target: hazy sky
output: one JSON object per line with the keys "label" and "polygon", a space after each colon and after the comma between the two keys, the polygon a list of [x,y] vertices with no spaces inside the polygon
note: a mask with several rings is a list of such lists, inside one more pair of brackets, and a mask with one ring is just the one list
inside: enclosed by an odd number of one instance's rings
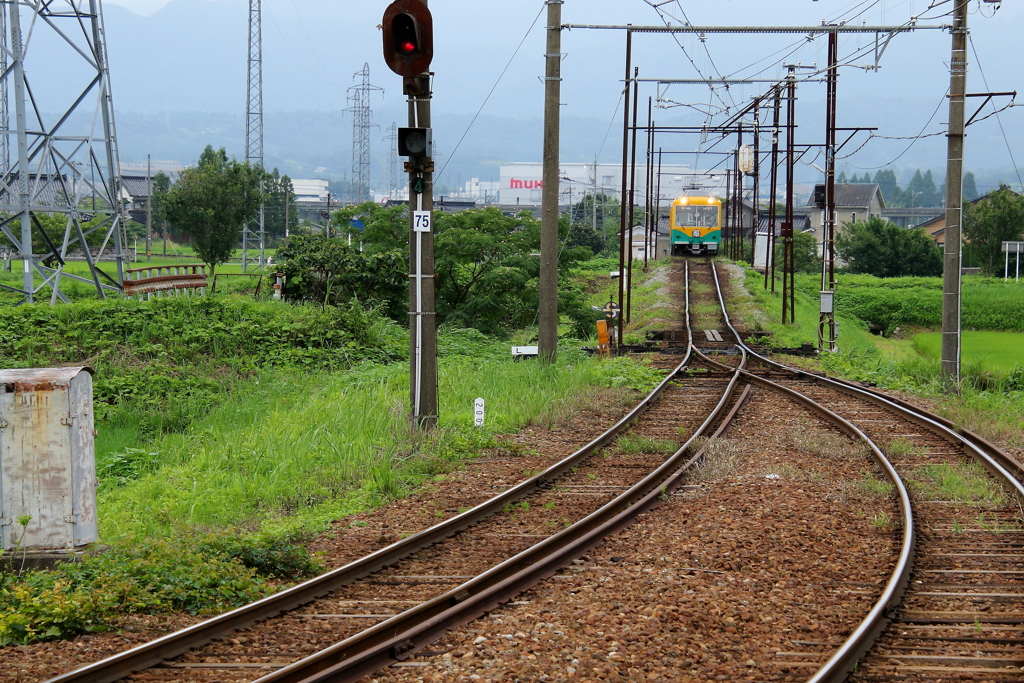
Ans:
{"label": "hazy sky", "polygon": [[[378,25],[388,0],[262,0],[265,111],[343,110],[354,73],[369,63],[373,83],[384,88],[373,100],[375,111],[402,112],[401,82],[383,63]],[[522,41],[522,46],[495,90],[483,113],[526,119],[541,116],[543,95],[544,5],[541,0],[431,0],[435,26],[434,111],[474,115]],[[948,31],[926,30],[897,36],[886,49],[878,72],[862,69],[872,63],[874,35],[848,35],[841,37],[840,54],[844,64],[839,81],[840,125],[880,126],[879,135],[908,136],[944,130],[950,39]],[[916,15],[929,24],[948,23],[952,0],[717,0],[661,2],[662,15],[644,0],[566,0],[562,10],[564,23],[659,25],[664,20],[701,26],[740,25],[820,25],[824,20],[900,26]],[[692,35],[642,34],[634,38],[634,63],[646,78],[754,77],[777,78],[784,74],[783,62],[822,66],[827,41],[794,35],[707,35],[705,42]],[[622,31],[575,30],[563,32],[563,116],[608,120],[611,132],[608,145],[615,147],[625,39]],[[1019,2],[1008,2],[994,16],[991,4],[972,0],[969,91],[1024,90],[1019,68],[1019,37],[1024,31],[1024,10]],[[244,103],[245,33],[248,0],[204,0],[231,17],[237,32],[229,36],[231,60],[219,57],[208,73],[189,74],[191,78],[223,78],[224,104],[211,101],[212,111],[236,110]],[[664,97],[685,105],[655,112],[658,122],[699,123],[704,116],[694,109],[733,109],[768,89],[765,83],[710,92],[705,85],[671,86]],[[799,106],[807,132],[815,135],[823,120],[824,85],[802,85]],[[1023,162],[1020,108],[1001,114],[1010,144]],[[143,15],[158,13],[168,0],[104,0]],[[1003,136],[993,118],[972,129],[972,135]],[[870,145],[895,157],[905,142],[877,140]],[[146,68],[142,60],[128,64],[112,63],[116,96],[118,71]],[[130,106],[156,111],[173,106],[156,101]],[[655,84],[644,84],[640,102],[658,94]],[[936,137],[920,144],[944,149],[944,138]],[[183,49],[198,48],[184,34],[178,42]],[[997,164],[1009,166],[1008,156]]]}

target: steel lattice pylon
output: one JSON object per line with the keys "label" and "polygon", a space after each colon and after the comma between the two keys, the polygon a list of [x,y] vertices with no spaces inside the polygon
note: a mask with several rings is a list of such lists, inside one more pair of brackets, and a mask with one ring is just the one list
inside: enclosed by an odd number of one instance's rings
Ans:
{"label": "steel lattice pylon", "polygon": [[[0,4],[0,204],[0,241],[8,241],[23,261],[22,287],[0,286],[23,295],[20,303],[35,302],[40,291],[50,289],[50,303],[69,300],[61,290],[61,281],[69,279],[93,284],[100,298],[121,290],[124,276],[124,210],[109,75],[100,0],[6,0]],[[66,272],[66,262],[81,253],[89,268],[88,278]],[[81,86],[62,89],[48,87],[55,82],[66,82],[79,77]],[[99,265],[103,258],[113,259],[117,273],[109,274]],[[27,71],[41,88],[33,90]],[[8,115],[13,108],[15,120],[13,128]]]}
{"label": "steel lattice pylon", "polygon": [[[262,168],[264,163],[263,127],[262,67],[261,10],[261,0],[249,0],[249,30],[246,131],[246,161]],[[258,216],[253,222],[243,226],[242,238],[242,259],[243,273],[247,268],[250,260],[249,251],[258,251],[258,264],[261,269],[265,263],[265,206],[261,204]],[[261,180],[261,192],[264,187]]]}
{"label": "steel lattice pylon", "polygon": [[350,105],[347,111],[353,112],[352,166],[353,182],[353,199],[357,202],[370,200],[370,130],[373,126],[371,119],[370,96],[374,90],[384,92],[382,88],[370,84],[369,68],[368,63],[364,63],[364,68],[354,74],[354,78],[361,77],[362,82],[349,88],[348,100]]}
{"label": "steel lattice pylon", "polygon": [[389,148],[390,152],[389,159],[389,198],[393,200],[397,199],[398,185],[398,166],[397,143],[398,138],[397,133],[398,128],[397,122],[393,122],[391,126],[387,129],[388,135],[386,139],[389,143]]}

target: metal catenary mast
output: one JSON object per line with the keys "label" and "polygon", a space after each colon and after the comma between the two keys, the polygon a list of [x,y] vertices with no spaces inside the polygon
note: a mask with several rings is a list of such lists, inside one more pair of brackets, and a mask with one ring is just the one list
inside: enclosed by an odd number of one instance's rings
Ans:
{"label": "metal catenary mast", "polygon": [[[22,295],[21,303],[37,302],[41,292],[48,289],[50,302],[68,301],[61,289],[62,280],[72,279],[93,285],[101,299],[122,289],[125,255],[123,192],[121,182],[101,5],[99,0],[8,0],[0,5],[0,171],[0,242],[7,241],[22,261],[22,287],[0,286]],[[64,271],[68,259],[84,258],[89,270],[85,277]],[[77,86],[53,87],[53,83],[66,83],[77,75]],[[7,115],[14,109],[14,127]]]}
{"label": "metal catenary mast", "polygon": [[353,78],[361,78],[361,82],[349,88],[348,100],[351,106],[346,110],[353,112],[352,165],[353,180],[352,184],[353,200],[357,203],[370,200],[370,130],[373,126],[370,96],[373,91],[384,92],[382,88],[370,84],[369,64],[365,62],[363,69],[355,73]]}
{"label": "metal catenary mast", "polygon": [[[249,33],[247,89],[246,142],[246,161],[262,168],[264,161],[263,124],[262,67],[261,8],[261,0],[249,0]],[[243,227],[242,252],[243,273],[247,270],[250,259],[250,251],[258,251],[258,265],[261,269],[265,263],[265,206],[261,204],[259,213],[255,220]],[[264,187],[261,180],[261,193]]]}

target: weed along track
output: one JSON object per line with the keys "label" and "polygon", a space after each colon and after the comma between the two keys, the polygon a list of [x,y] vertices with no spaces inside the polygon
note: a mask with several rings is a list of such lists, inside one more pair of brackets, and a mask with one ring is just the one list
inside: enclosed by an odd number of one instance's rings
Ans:
{"label": "weed along track", "polygon": [[1024,474],[1016,462],[996,448],[926,412],[868,390],[780,365],[747,348],[728,317],[717,263],[676,260],[673,276],[684,284],[686,330],[673,332],[651,364],[666,369],[665,381],[608,431],[557,462],[541,453],[522,458],[522,466],[462,492],[468,509],[433,509],[445,521],[424,530],[415,519],[391,517],[387,528],[373,529],[385,547],[288,591],[52,680],[56,681],[230,681],[247,682],[517,680],[845,681],[932,680],[1019,681],[1024,663],[1024,531],[1017,499],[1024,499]]}
{"label": "weed along track", "polygon": [[801,394],[810,405],[827,406],[872,441],[892,464],[894,481],[904,481],[909,503],[901,519],[885,520],[903,528],[904,550],[889,586],[890,598],[864,620],[847,642],[847,652],[833,653],[831,647],[806,647],[802,652],[780,653],[779,667],[818,669],[811,681],[843,681],[852,670],[852,681],[930,680],[1020,681],[1024,667],[1024,530],[1020,504],[1024,499],[1024,469],[1013,458],[968,432],[957,432],[947,421],[905,403],[853,385],[793,370],[762,359],[752,372],[763,375],[773,373],[779,386]]}
{"label": "weed along track", "polygon": [[493,496],[479,505],[308,583],[58,678],[53,681],[168,680],[215,681],[357,680],[361,675],[407,659],[453,626],[469,621],[555,572],[682,485],[684,466],[697,461],[701,442],[730,420],[748,394],[741,391],[737,373],[685,373],[689,353],[657,389],[602,436],[542,472],[525,472],[523,481],[507,489],[482,492]]}

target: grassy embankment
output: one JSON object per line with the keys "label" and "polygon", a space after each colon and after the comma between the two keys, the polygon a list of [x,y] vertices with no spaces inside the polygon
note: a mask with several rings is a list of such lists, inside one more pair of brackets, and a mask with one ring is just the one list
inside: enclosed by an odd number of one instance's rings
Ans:
{"label": "grassy embankment", "polygon": [[[963,380],[958,394],[947,394],[937,357],[928,353],[930,341],[941,323],[941,278],[908,278],[880,279],[867,276],[839,275],[836,303],[837,317],[840,323],[839,353],[823,355],[819,362],[822,368],[848,378],[937,400],[938,411],[955,422],[1014,448],[1024,448],[1024,350],[1024,284],[970,276],[964,280],[962,325],[965,330]],[[773,343],[784,347],[817,340],[819,278],[807,275],[797,277],[796,324],[781,325],[781,293],[769,293],[763,288],[763,275],[747,270],[744,283],[752,296],[751,305],[739,315],[747,328],[773,330]],[[868,333],[868,322],[881,325],[888,337]],[[998,352],[1000,361],[993,362]]]}
{"label": "grassy embankment", "polygon": [[[0,580],[0,644],[65,637],[115,624],[122,613],[170,610],[210,611],[245,603],[277,585],[317,569],[299,541],[331,520],[385,502],[429,477],[438,476],[499,443],[497,435],[531,424],[549,425],[597,392],[610,390],[630,395],[653,384],[656,373],[625,358],[602,363],[564,347],[554,366],[512,362],[507,345],[471,331],[442,331],[440,338],[441,426],[426,438],[408,429],[407,334],[392,322],[354,306],[343,309],[256,302],[228,295],[151,301],[87,301],[53,308],[43,305],[0,309],[0,365],[13,368],[87,363],[95,368],[100,536],[112,548],[103,555],[63,569]],[[487,401],[487,425],[481,429],[472,427],[472,404],[478,395]]]}

